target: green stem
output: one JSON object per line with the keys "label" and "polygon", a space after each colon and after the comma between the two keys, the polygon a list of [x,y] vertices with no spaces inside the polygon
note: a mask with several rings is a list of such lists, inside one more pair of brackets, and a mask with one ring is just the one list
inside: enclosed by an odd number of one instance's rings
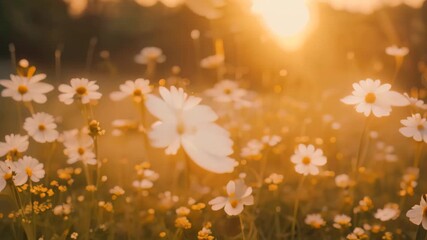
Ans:
{"label": "green stem", "polygon": [[419,167],[422,154],[423,146],[424,143],[421,141],[422,142],[418,142],[417,145],[415,157],[414,162],[414,167],[418,168]]}
{"label": "green stem", "polygon": [[297,194],[294,205],[293,215],[293,219],[291,229],[291,239],[294,240],[295,238],[295,230],[297,221],[297,217],[299,205],[300,196],[302,187],[306,176],[304,175],[301,179],[298,186],[297,190]]}
{"label": "green stem", "polygon": [[239,216],[241,230],[242,238],[244,240],[246,240],[245,235],[244,228],[244,224],[243,219],[241,213]]}

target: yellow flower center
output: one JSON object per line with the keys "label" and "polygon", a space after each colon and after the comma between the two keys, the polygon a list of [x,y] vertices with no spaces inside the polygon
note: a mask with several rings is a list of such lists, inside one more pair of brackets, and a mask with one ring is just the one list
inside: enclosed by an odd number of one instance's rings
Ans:
{"label": "yellow flower center", "polygon": [[33,172],[31,168],[27,167],[25,170],[28,176],[31,177],[33,174]]}
{"label": "yellow flower center", "polygon": [[22,95],[28,92],[28,90],[27,86],[23,85],[20,85],[18,88],[18,92]]}
{"label": "yellow flower center", "polygon": [[231,92],[231,89],[226,88],[225,90],[224,88],[224,93],[228,95],[231,94],[232,90]]}
{"label": "yellow flower center", "polygon": [[234,208],[236,208],[239,202],[236,200],[230,200],[230,205]]}
{"label": "yellow flower center", "polygon": [[305,157],[302,159],[302,163],[305,165],[309,165],[311,162],[311,158],[307,157]]}
{"label": "yellow flower center", "polygon": [[419,131],[423,131],[424,129],[424,125],[420,124],[417,126],[417,128]]}
{"label": "yellow flower center", "polygon": [[80,95],[85,95],[87,93],[87,89],[85,87],[81,86],[77,88],[76,89],[76,93]]}
{"label": "yellow flower center", "polygon": [[375,103],[376,99],[376,95],[373,93],[369,93],[367,94],[366,94],[365,98],[365,102],[370,104]]}
{"label": "yellow flower center", "polygon": [[139,89],[135,89],[133,93],[134,96],[141,96],[142,95],[142,91]]}
{"label": "yellow flower center", "polygon": [[427,216],[427,205],[425,208],[424,206],[423,213],[423,217],[426,218]]}
{"label": "yellow flower center", "polygon": [[39,131],[44,131],[46,129],[45,125],[41,124],[38,126]]}
{"label": "yellow flower center", "polygon": [[85,150],[84,149],[80,147],[79,149],[78,147],[78,151],[79,155],[83,155],[85,152]]}
{"label": "yellow flower center", "polygon": [[5,175],[3,176],[5,180],[7,180],[11,179],[13,175],[11,174],[13,173],[5,173],[7,174],[3,174]]}
{"label": "yellow flower center", "polygon": [[176,129],[179,135],[180,135],[184,134],[185,130],[185,126],[183,122],[181,121],[179,121],[177,125]]}

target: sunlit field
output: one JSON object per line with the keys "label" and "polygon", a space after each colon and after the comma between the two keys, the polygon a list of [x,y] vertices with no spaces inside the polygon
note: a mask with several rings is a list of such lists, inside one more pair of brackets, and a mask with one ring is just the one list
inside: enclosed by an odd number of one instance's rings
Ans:
{"label": "sunlit field", "polygon": [[0,240],[138,239],[201,240],[276,240],[427,240],[427,179],[424,173],[427,166],[427,62],[427,4],[422,0],[101,0],[17,1],[0,2],[0,32],[6,36],[0,43]]}

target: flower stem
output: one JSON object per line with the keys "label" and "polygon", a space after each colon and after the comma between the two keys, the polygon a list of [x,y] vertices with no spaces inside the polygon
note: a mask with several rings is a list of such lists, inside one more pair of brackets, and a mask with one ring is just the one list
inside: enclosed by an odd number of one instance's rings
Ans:
{"label": "flower stem", "polygon": [[367,117],[365,122],[363,131],[361,136],[358,150],[357,157],[353,162],[353,166],[352,167],[355,180],[357,180],[358,176],[358,172],[359,166],[363,160],[363,152],[365,151],[366,139],[369,127],[369,122],[370,124],[371,117]]}
{"label": "flower stem", "polygon": [[246,240],[244,230],[244,225],[242,216],[240,213],[239,217],[241,230],[242,235],[242,239],[245,240]]}
{"label": "flower stem", "polygon": [[414,167],[418,168],[419,167],[422,154],[423,146],[424,143],[422,142],[418,142],[417,144],[415,156],[414,163]]}
{"label": "flower stem", "polygon": [[294,240],[295,238],[295,230],[297,221],[297,217],[299,205],[300,196],[303,184],[305,179],[305,174],[300,180],[297,190],[297,194],[294,205],[293,216],[293,220],[291,228],[291,239]]}

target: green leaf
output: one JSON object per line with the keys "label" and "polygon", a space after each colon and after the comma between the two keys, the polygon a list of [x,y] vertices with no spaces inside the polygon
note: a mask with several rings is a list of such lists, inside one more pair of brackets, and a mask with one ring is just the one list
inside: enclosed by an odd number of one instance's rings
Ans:
{"label": "green leaf", "polygon": [[427,235],[427,231],[423,228],[422,224],[420,224],[417,231],[415,240],[425,240]]}

